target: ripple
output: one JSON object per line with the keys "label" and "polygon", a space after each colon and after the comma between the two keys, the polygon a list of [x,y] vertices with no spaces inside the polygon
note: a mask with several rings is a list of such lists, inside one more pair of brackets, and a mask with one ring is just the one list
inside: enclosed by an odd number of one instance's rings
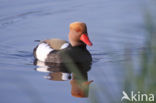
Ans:
{"label": "ripple", "polygon": [[105,63],[110,62],[120,62],[124,61],[124,62],[129,60],[129,57],[133,55],[138,56],[142,54],[142,52],[146,50],[148,48],[142,47],[138,48],[134,48],[124,49],[113,51],[109,51],[105,52],[107,51],[103,52],[105,51],[100,51],[92,50],[91,52],[93,59],[93,63],[101,62]]}
{"label": "ripple", "polygon": [[33,15],[35,15],[41,12],[42,11],[27,11],[29,12],[25,12],[14,16],[4,17],[0,19],[0,28],[4,28],[9,25],[19,22],[23,20],[27,17]]}

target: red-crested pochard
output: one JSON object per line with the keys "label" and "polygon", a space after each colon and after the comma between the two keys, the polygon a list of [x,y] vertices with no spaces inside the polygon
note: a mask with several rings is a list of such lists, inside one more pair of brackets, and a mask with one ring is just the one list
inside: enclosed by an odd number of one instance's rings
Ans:
{"label": "red-crested pochard", "polygon": [[92,60],[92,58],[89,52],[86,48],[86,45],[91,46],[93,45],[89,39],[87,31],[87,27],[85,23],[81,22],[74,22],[70,24],[69,39],[70,43],[67,42],[67,41],[59,39],[53,39],[45,40],[41,42],[40,43],[34,50],[34,55],[36,59],[43,62],[47,62],[62,63],[73,61],[76,62],[91,62]]}

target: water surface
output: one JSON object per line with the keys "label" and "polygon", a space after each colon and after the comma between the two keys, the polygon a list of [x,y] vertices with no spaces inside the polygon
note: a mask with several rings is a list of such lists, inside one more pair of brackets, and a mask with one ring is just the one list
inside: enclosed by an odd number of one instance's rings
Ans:
{"label": "water surface", "polygon": [[[0,103],[10,103],[8,102],[16,103],[59,103],[63,102],[70,103],[89,103],[91,96],[97,97],[99,103],[112,103],[119,102],[122,96],[122,92],[124,89],[124,82],[126,77],[125,73],[128,68],[125,68],[125,62],[130,61],[132,56],[134,62],[138,63],[137,57],[141,55],[140,52],[143,51],[146,32],[145,28],[144,15],[144,8],[148,7],[148,2],[145,0],[110,0],[81,0],[77,1],[67,0],[66,1],[62,0],[59,1],[55,0],[0,0],[0,72]],[[90,91],[89,98],[77,98],[72,96],[70,92],[71,88],[70,81],[55,81],[49,80],[44,77],[49,74],[45,72],[39,72],[35,70],[36,66],[32,64],[34,60],[32,53],[33,49],[38,43],[33,40],[44,40],[48,38],[59,38],[63,39],[68,40],[69,24],[74,21],[81,21],[86,23],[88,27],[88,33],[90,38],[94,45],[88,48],[92,55],[93,61],[91,69],[88,73],[88,80],[94,80],[94,82],[90,84]]]}

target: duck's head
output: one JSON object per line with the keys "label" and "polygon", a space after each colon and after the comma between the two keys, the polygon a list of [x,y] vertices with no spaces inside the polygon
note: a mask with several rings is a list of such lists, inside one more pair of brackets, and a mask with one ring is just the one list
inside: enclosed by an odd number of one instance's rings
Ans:
{"label": "duck's head", "polygon": [[74,22],[70,24],[69,39],[70,42],[72,46],[76,46],[85,45],[92,46],[92,44],[90,40],[89,39],[87,31],[87,27],[85,23],[81,22]]}

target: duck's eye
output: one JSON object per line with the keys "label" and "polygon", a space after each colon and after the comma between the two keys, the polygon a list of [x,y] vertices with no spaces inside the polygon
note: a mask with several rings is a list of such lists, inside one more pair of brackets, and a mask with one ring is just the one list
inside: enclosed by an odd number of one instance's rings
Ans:
{"label": "duck's eye", "polygon": [[77,29],[76,32],[81,32],[81,30],[79,29]]}

